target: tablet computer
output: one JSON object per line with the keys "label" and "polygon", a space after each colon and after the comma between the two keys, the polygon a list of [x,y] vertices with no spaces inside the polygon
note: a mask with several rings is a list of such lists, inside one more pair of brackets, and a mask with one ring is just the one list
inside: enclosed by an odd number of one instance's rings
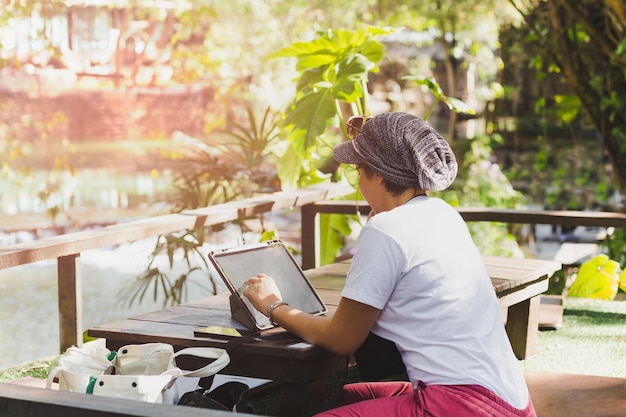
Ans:
{"label": "tablet computer", "polygon": [[272,240],[259,243],[211,251],[208,256],[211,262],[231,293],[231,312],[232,316],[247,327],[262,330],[274,327],[264,315],[257,311],[242,293],[244,282],[260,273],[264,273],[272,277],[281,293],[283,300],[293,307],[310,314],[319,315],[327,313],[327,308],[297,262],[281,240]]}

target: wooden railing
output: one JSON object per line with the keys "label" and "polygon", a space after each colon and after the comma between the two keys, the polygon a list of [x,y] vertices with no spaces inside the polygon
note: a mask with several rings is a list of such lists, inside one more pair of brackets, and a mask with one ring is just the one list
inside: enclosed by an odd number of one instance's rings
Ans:
{"label": "wooden railing", "polygon": [[[475,222],[482,221],[532,225],[541,224],[568,226],[602,227],[626,228],[626,214],[615,212],[561,211],[514,209],[498,209],[475,207],[458,207],[457,210],[466,222]],[[368,215],[371,209],[367,202],[361,201],[340,200],[314,203],[302,208],[301,226],[302,256],[302,268],[307,269],[319,267],[319,234],[318,221],[320,213],[333,214],[355,214]],[[530,239],[534,239],[532,232]]]}
{"label": "wooden railing", "polygon": [[32,242],[0,247],[0,270],[44,260],[57,259],[58,300],[60,339],[60,353],[73,345],[80,346],[82,342],[82,283],[80,271],[80,258],[81,252],[168,234],[187,229],[216,225],[249,218],[276,210],[295,208],[337,197],[341,197],[354,192],[350,186],[336,183],[324,183],[292,191],[279,192],[188,211],[127,222],[96,229],[61,235]]}

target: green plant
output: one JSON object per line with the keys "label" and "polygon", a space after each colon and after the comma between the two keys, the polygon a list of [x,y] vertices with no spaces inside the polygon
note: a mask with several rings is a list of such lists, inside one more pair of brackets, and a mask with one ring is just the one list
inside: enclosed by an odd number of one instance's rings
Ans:
{"label": "green plant", "polygon": [[297,72],[295,98],[286,110],[283,125],[289,145],[278,163],[278,173],[283,189],[289,189],[325,180],[329,177],[317,170],[325,162],[321,160],[323,155],[329,155],[329,150],[337,139],[336,130],[328,131],[330,125],[338,126],[344,138],[347,138],[344,117],[354,114],[369,114],[367,87],[368,73],[378,71],[378,62],[384,57],[384,46],[375,36],[391,33],[391,29],[367,26],[351,31],[341,29],[322,32],[317,39],[307,42],[296,42],[271,54],[268,58],[295,58]]}
{"label": "green plant", "polygon": [[428,91],[433,94],[435,99],[422,118],[427,121],[439,102],[443,102],[452,112],[466,114],[474,115],[477,113],[465,103],[457,98],[446,96],[437,81],[431,76],[418,76],[411,75],[402,77],[402,79],[412,81],[420,85],[427,87]]}
{"label": "green plant", "polygon": [[[296,58],[295,67],[299,74],[296,79],[295,97],[286,110],[282,125],[285,130],[287,144],[278,162],[278,174],[283,189],[290,189],[328,180],[332,174],[340,178],[343,173],[332,160],[332,148],[340,138],[347,139],[344,119],[353,114],[369,114],[367,85],[369,73],[378,71],[378,62],[384,57],[384,45],[375,37],[392,32],[389,28],[367,26],[351,31],[343,29],[322,31],[316,39],[308,42],[296,42],[271,54],[268,58]],[[347,216],[335,215],[323,215],[320,223],[322,255],[321,263],[333,262],[344,243],[340,235],[349,231]]]}
{"label": "green plant", "polygon": [[572,297],[591,298],[607,300],[613,300],[619,289],[626,290],[626,272],[621,270],[620,263],[610,258],[605,254],[599,254],[581,265],[574,281],[568,291],[568,296]]}
{"label": "green plant", "polygon": [[[274,186],[276,174],[270,161],[273,156],[270,148],[277,141],[279,113],[267,107],[258,118],[252,105],[246,104],[247,125],[234,121],[229,128],[216,129],[214,133],[226,136],[228,140],[213,138],[211,143],[180,135],[176,149],[170,156],[170,162],[174,177],[174,212],[217,204],[251,196],[257,192]],[[150,293],[155,301],[160,294],[164,295],[164,305],[174,305],[186,300],[186,282],[192,274],[208,275],[211,293],[217,294],[217,287],[202,249],[206,241],[206,236],[217,228],[201,228],[183,230],[178,233],[158,237],[145,270],[121,294],[121,300],[130,304],[139,303]],[[178,263],[179,255],[187,268],[175,278],[170,273]],[[163,254],[167,257],[169,272],[156,265],[157,257]],[[243,220],[239,225],[243,233],[249,229]],[[275,232],[262,231],[264,237],[275,236]]]}

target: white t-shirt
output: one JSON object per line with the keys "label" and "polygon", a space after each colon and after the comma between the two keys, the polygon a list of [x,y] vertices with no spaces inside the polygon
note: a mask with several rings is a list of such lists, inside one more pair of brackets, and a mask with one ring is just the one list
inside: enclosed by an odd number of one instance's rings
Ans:
{"label": "white t-shirt", "polygon": [[342,296],[383,310],[372,330],[375,334],[395,342],[403,358],[410,379],[415,387],[420,380],[427,384],[453,385],[464,384],[477,384],[492,391],[514,407],[522,409],[528,405],[528,390],[520,367],[510,345],[501,316],[499,304],[482,259],[469,233],[465,223],[456,210],[440,199],[420,196],[390,211],[380,213],[370,219],[360,232]]}

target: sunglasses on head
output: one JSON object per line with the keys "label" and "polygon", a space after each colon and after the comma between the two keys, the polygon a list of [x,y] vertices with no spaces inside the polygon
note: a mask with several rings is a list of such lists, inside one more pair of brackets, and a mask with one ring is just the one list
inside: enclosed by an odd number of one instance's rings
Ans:
{"label": "sunglasses on head", "polygon": [[357,135],[357,134],[361,133],[361,128],[370,117],[366,116],[354,115],[356,116],[352,116],[347,120],[346,125],[347,134],[350,139],[354,139]]}

